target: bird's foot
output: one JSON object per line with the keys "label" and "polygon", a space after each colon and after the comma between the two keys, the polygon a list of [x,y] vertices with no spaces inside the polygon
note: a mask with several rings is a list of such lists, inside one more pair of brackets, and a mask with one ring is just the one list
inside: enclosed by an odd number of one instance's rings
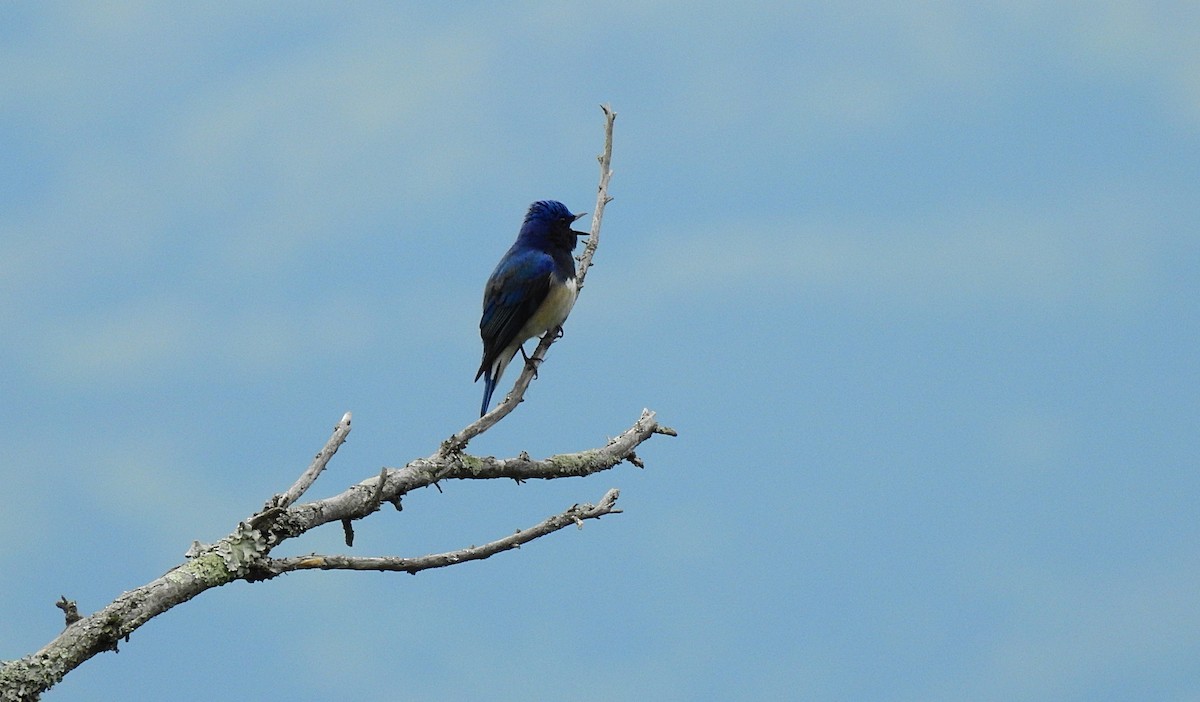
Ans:
{"label": "bird's foot", "polygon": [[532,370],[534,379],[538,379],[538,367],[543,359],[535,359],[528,356],[524,350],[523,346],[518,346],[519,349],[527,367],[528,367]]}

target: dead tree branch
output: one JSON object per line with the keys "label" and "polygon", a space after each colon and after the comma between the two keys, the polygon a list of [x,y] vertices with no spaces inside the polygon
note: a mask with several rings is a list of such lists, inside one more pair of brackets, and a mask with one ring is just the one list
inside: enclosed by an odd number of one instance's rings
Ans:
{"label": "dead tree branch", "polygon": [[620,491],[611,488],[596,505],[588,504],[577,505],[534,526],[511,535],[480,546],[473,546],[450,552],[414,558],[386,557],[358,557],[338,555],[312,555],[269,560],[265,567],[274,575],[300,570],[318,569],[325,570],[361,570],[406,572],[412,574],[424,570],[449,566],[468,561],[484,559],[501,552],[517,548],[533,540],[574,524],[582,528],[582,521],[621,512],[614,506]]}

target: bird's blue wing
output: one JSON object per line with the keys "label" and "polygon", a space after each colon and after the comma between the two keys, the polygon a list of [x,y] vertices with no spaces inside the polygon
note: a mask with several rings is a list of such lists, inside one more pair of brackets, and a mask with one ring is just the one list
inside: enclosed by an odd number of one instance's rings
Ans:
{"label": "bird's blue wing", "polygon": [[509,250],[497,267],[485,287],[480,330],[485,352],[476,380],[514,340],[525,324],[541,305],[548,295],[555,267],[552,257],[540,250]]}

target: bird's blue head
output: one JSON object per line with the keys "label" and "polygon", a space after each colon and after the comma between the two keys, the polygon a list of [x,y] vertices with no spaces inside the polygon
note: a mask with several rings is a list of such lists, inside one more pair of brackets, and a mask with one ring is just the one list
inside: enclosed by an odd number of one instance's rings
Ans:
{"label": "bird's blue head", "polygon": [[573,214],[561,202],[549,200],[533,202],[527,212],[521,231],[521,237],[542,241],[571,250],[575,248],[578,236],[588,236],[588,232],[580,232],[571,229],[571,224],[587,213]]}
{"label": "bird's blue head", "polygon": [[572,213],[561,202],[549,200],[543,200],[532,203],[528,210],[525,218],[525,222],[538,221],[549,223],[557,221],[566,220],[568,224],[573,222],[581,216]]}

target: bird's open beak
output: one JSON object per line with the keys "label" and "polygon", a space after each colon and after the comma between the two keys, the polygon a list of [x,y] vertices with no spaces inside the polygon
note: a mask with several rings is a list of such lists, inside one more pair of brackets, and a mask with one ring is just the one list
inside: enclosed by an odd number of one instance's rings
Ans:
{"label": "bird's open beak", "polygon": [[[570,230],[578,237],[586,237],[590,236],[590,232],[582,232],[574,230]],[[577,221],[583,217],[588,213],[585,212],[574,215],[574,220],[572,221]]]}

